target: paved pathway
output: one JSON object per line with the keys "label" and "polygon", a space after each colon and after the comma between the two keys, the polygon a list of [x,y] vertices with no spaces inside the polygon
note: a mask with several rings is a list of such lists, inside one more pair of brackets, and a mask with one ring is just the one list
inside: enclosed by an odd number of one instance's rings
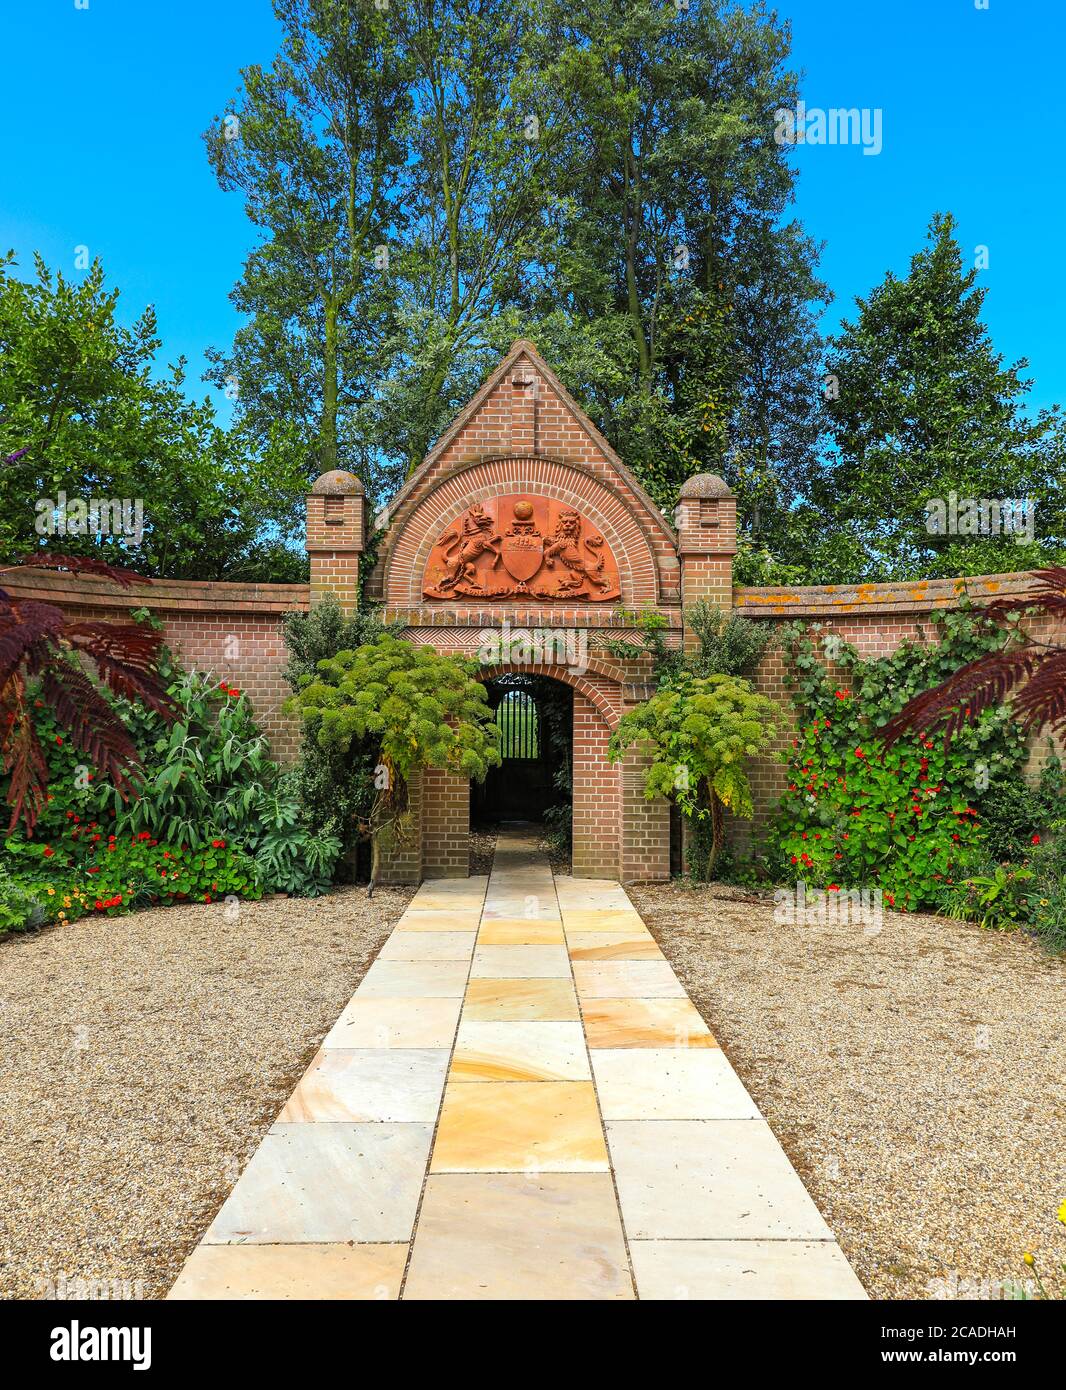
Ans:
{"label": "paved pathway", "polygon": [[616,882],[555,878],[530,839],[514,832],[500,835],[491,877],[424,883],[179,1277],[171,1298],[590,1299],[864,1298],[861,1287],[791,1165],[623,890]]}

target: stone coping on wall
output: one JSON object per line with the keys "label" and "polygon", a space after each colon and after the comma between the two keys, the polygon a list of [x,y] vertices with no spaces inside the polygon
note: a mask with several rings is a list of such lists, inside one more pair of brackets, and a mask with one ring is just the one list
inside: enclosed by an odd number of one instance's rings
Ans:
{"label": "stone coping on wall", "polygon": [[293,610],[308,611],[310,604],[310,586],[303,584],[262,584],[162,579],[132,584],[129,589],[98,576],[52,571],[27,566],[0,572],[0,585],[18,599],[112,609],[149,607],[154,611],[200,612],[209,614],[246,612],[259,615],[280,615]]}
{"label": "stone coping on wall", "polygon": [[734,594],[735,607],[749,618],[808,617],[829,620],[841,616],[923,613],[956,607],[963,596],[978,604],[1025,594],[1039,585],[1032,571],[1014,573],[898,583],[818,586],[738,587]]}
{"label": "stone coping on wall", "polygon": [[[632,613],[642,611],[617,606],[553,607],[526,608],[498,603],[490,608],[427,605],[420,607],[387,606],[382,614],[386,622],[401,622],[410,627],[450,627],[479,628],[498,627],[506,620],[512,628],[556,628],[561,627],[617,629],[638,632],[640,627],[632,621]],[[664,633],[680,633],[682,626],[681,607],[655,605],[655,609],[666,621]]]}

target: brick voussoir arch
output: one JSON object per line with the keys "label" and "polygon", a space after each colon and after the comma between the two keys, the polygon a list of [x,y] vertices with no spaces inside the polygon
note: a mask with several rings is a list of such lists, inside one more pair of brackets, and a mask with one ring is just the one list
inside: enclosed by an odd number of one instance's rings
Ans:
{"label": "brick voussoir arch", "polygon": [[[630,506],[600,479],[560,461],[537,457],[477,462],[443,478],[420,496],[407,514],[394,520],[395,540],[383,558],[384,598],[389,607],[410,607],[423,605],[422,578],[430,553],[448,527],[464,514],[472,503],[519,492],[549,497],[575,508],[602,532],[615,557],[623,587],[623,603],[655,603],[658,599],[658,570],[653,544]],[[505,461],[509,466],[507,471],[498,466]]]}
{"label": "brick voussoir arch", "polygon": [[[617,727],[621,717],[621,711],[613,706],[606,692],[583,675],[579,675],[561,666],[543,663],[504,663],[483,667],[477,679],[485,681],[504,674],[540,675],[549,677],[570,686],[585,697],[596,708],[612,731]],[[612,685],[616,683],[613,677],[607,676]]]}

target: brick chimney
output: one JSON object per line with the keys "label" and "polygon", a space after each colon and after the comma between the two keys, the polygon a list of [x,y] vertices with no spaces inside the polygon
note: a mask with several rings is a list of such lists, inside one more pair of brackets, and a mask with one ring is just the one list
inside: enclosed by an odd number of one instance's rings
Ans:
{"label": "brick chimney", "polygon": [[344,612],[355,611],[359,598],[359,560],[365,545],[365,491],[361,482],[354,474],[341,470],[333,470],[321,475],[315,482],[307,499],[306,549],[309,556],[311,601],[313,606],[328,592],[334,592]]}

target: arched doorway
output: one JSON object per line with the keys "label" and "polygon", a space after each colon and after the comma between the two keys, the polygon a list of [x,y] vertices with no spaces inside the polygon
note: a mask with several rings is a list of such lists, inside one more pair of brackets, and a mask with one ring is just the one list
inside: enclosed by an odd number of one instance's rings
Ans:
{"label": "arched doorway", "polygon": [[555,840],[569,842],[572,814],[573,772],[573,688],[546,675],[510,672],[489,678],[485,683],[500,735],[501,766],[492,770],[484,783],[471,785],[471,825],[493,826],[518,820],[539,823],[551,831]]}

